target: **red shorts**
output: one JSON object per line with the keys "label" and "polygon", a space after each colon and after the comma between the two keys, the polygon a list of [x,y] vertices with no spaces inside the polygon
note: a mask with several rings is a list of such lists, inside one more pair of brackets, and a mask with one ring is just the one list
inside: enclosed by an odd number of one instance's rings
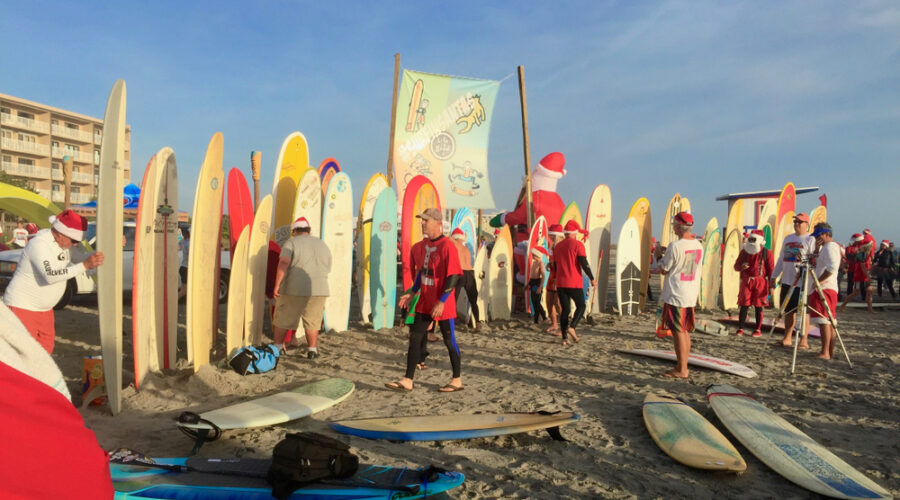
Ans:
{"label": "red shorts", "polygon": [[768,281],[765,277],[754,277],[750,278],[744,278],[741,280],[738,298],[738,305],[743,306],[764,307],[768,305],[767,299],[769,294]]}
{"label": "red shorts", "polygon": [[52,354],[55,340],[55,331],[54,310],[42,311],[34,311],[8,306],[10,310],[14,313],[23,324],[32,337],[40,343],[48,353]]}
{"label": "red shorts", "polygon": [[[825,311],[825,306],[817,292],[813,292],[808,297],[808,303],[810,318],[810,323],[817,324],[828,324],[828,317]],[[831,313],[831,317],[836,318],[837,291],[829,289],[823,290],[827,303],[827,307]]]}
{"label": "red shorts", "polygon": [[690,307],[686,308],[681,308],[668,304],[664,304],[660,324],[657,330],[657,336],[661,338],[669,336],[673,333],[691,333],[694,329],[694,308]]}

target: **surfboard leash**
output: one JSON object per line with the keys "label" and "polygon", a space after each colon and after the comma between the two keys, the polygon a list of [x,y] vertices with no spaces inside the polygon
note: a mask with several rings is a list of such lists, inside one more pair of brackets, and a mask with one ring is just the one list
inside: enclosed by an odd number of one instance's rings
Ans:
{"label": "surfboard leash", "polygon": [[194,441],[194,446],[189,456],[195,456],[204,443],[214,441],[221,436],[222,430],[217,425],[195,413],[186,411],[181,413],[177,419],[179,424],[204,424],[210,427],[209,429],[196,429],[187,427],[180,425],[178,426],[180,430]]}

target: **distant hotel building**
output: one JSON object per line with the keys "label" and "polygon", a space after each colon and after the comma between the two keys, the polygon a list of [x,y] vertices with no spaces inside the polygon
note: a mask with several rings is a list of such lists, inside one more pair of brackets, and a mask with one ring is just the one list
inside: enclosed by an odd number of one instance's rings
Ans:
{"label": "distant hotel building", "polygon": [[[64,201],[63,157],[67,155],[73,158],[73,170],[71,184],[71,204],[81,204],[96,199],[99,176],[100,148],[102,138],[103,120],[0,93],[0,169],[7,174],[25,179],[39,194],[61,206]],[[124,178],[127,185],[130,178],[130,127],[126,125]]]}

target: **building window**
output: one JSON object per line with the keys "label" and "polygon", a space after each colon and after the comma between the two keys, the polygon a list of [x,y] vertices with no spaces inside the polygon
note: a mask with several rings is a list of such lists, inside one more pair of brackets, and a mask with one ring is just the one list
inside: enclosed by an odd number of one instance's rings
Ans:
{"label": "building window", "polygon": [[8,130],[0,130],[0,137],[10,139],[12,139],[12,132]]}
{"label": "building window", "polygon": [[71,153],[75,153],[79,152],[79,146],[67,144],[66,143],[64,148],[66,152]]}
{"label": "building window", "polygon": [[33,166],[34,164],[34,160],[20,157],[19,159],[18,157],[18,164],[20,165],[24,165]]}
{"label": "building window", "polygon": [[52,119],[51,121],[51,125],[58,125],[58,120],[56,119]]}
{"label": "building window", "polygon": [[5,163],[11,163],[11,156],[7,155],[3,155],[2,157],[2,161]]}
{"label": "building window", "polygon": [[57,141],[52,141],[52,143],[51,145],[53,149],[58,149],[59,147],[59,142]]}
{"label": "building window", "polygon": [[19,133],[18,136],[18,140],[23,142],[30,143],[35,143],[36,141],[36,136],[32,135]]}
{"label": "building window", "polygon": [[66,123],[65,126],[69,129],[78,130],[79,128],[77,125],[69,123]]}
{"label": "building window", "polygon": [[11,114],[11,110],[9,108],[5,107],[0,107],[0,113],[9,114]]}
{"label": "building window", "polygon": [[94,153],[94,162],[95,164],[99,164],[100,156],[100,152],[97,150],[95,150]]}
{"label": "building window", "polygon": [[80,194],[80,187],[76,186],[71,186],[70,191],[73,194]]}
{"label": "building window", "polygon": [[53,183],[51,187],[52,192],[56,193],[61,191],[60,189],[60,185],[56,183]]}
{"label": "building window", "polygon": [[34,115],[33,114],[21,111],[18,111],[18,115],[20,118],[31,119],[33,120],[34,119]]}

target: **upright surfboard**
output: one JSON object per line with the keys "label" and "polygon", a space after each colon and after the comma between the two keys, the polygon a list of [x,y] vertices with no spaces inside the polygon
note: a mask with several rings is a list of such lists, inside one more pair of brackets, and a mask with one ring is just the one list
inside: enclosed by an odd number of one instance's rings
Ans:
{"label": "upright surfboard", "polygon": [[733,230],[737,230],[743,235],[744,205],[744,200],[740,199],[735,199],[729,211],[724,234],[727,241],[727,237]]}
{"label": "upright surfboard", "polygon": [[643,311],[646,304],[647,295],[649,287],[650,265],[650,250],[652,235],[652,223],[650,205],[647,198],[639,198],[633,205],[629,213],[629,218],[634,218],[637,224],[640,236],[640,256],[639,260],[640,278],[640,290],[638,311]]}
{"label": "upright surfboard", "polygon": [[272,194],[273,198],[273,238],[280,246],[291,236],[290,225],[293,221],[294,205],[297,187],[301,177],[309,167],[309,153],[308,146],[305,136],[299,132],[293,132],[287,136],[282,145],[276,165]]}
{"label": "upright surfboard", "polygon": [[327,158],[319,165],[318,172],[320,176],[322,193],[323,197],[327,195],[328,186],[334,176],[341,171],[341,169],[337,161],[333,158]]}
{"label": "upright surfboard", "polygon": [[508,226],[504,225],[496,239],[491,253],[488,276],[488,284],[490,292],[489,313],[491,318],[495,320],[501,319],[506,320],[510,319],[513,281],[512,254],[512,248],[511,235]]}
{"label": "upright surfboard", "polygon": [[761,461],[788,480],[811,491],[827,497],[847,499],[888,499],[893,497],[890,493],[751,396],[730,385],[720,384],[707,387],[707,398],[714,412],[730,433]]}
{"label": "upright surfboard", "polygon": [[227,181],[227,201],[229,221],[229,231],[231,258],[233,264],[235,247],[238,239],[243,229],[252,223],[254,214],[254,202],[249,190],[249,186],[245,177],[239,168],[233,168],[229,170]]}
{"label": "upright surfboard", "polygon": [[373,207],[370,240],[369,246],[370,250],[368,262],[370,279],[369,284],[372,309],[372,324],[374,329],[393,328],[394,324],[397,286],[397,238],[398,234],[397,219],[397,200],[394,190],[386,185],[380,192]]}
{"label": "upright surfboard", "polygon": [[222,168],[223,150],[223,135],[218,131],[210,140],[197,182],[193,210],[189,255],[187,289],[187,330],[189,350],[189,357],[193,362],[194,371],[209,363],[211,350],[214,342],[214,335],[217,331],[218,301],[219,255],[222,208],[224,188],[224,173]]}
{"label": "upright surfboard", "polygon": [[637,222],[634,218],[629,217],[626,221],[621,230],[618,241],[616,253],[616,291],[619,315],[636,315],[640,312],[639,305],[640,284],[641,274],[640,249],[641,235]]}
{"label": "upright surfboard", "polygon": [[596,186],[589,200],[585,222],[585,228],[589,233],[589,244],[590,252],[587,258],[592,266],[597,264],[596,273],[596,286],[593,299],[589,305],[588,312],[593,313],[605,312],[607,304],[609,277],[609,262],[611,239],[611,194],[608,186],[601,184]]}
{"label": "upright surfboard", "polygon": [[789,212],[796,212],[796,191],[793,183],[789,182],[784,187],[778,199],[776,211],[776,216],[775,227],[776,231],[775,236],[776,241],[780,239],[783,239],[786,234],[783,235],[778,232],[779,228],[782,227],[782,221]]}
{"label": "upright surfboard", "polygon": [[372,304],[370,298],[370,241],[372,233],[372,222],[374,206],[381,191],[388,186],[387,179],[382,173],[376,173],[369,180],[363,190],[356,227],[356,270],[357,282],[356,287],[361,313],[361,320],[363,324],[369,324],[372,311]]}
{"label": "upright surfboard", "polygon": [[98,310],[105,382],[111,411],[116,416],[121,409],[122,365],[122,284],[123,192],[125,160],[124,143],[125,136],[126,88],[124,80],[117,80],[113,86],[107,102],[104,118],[104,133],[101,145],[97,207],[97,251],[102,252],[105,258],[104,264],[97,268]]}
{"label": "upright surfboard", "polygon": [[[762,230],[766,225],[773,229],[775,226],[777,215],[777,200],[771,199],[765,202],[760,209],[759,216],[757,222],[757,227]],[[771,246],[767,248],[771,251]]]}
{"label": "upright surfboard", "polygon": [[699,297],[699,307],[702,309],[714,309],[718,306],[717,301],[720,283],[721,265],[721,250],[722,242],[720,228],[715,228],[712,232],[705,237],[703,243],[703,256],[701,272],[701,287]]}
{"label": "upright surfboard", "polygon": [[326,301],[323,323],[325,331],[343,332],[348,329],[352,276],[353,228],[352,204],[353,200],[350,178],[345,172],[337,172],[328,184],[328,189],[323,205],[322,241],[328,246],[332,257],[332,267],[328,277],[329,295]]}
{"label": "upright surfboard", "polygon": [[403,203],[401,209],[401,253],[403,290],[407,290],[412,286],[414,278],[411,273],[410,252],[412,245],[423,239],[421,225],[415,216],[420,214],[427,208],[436,208],[441,211],[441,206],[439,196],[430,180],[426,176],[417,175],[410,180],[406,187],[403,197]]}
{"label": "upright surfboard", "polygon": [[815,226],[815,225],[820,223],[827,222],[827,209],[825,205],[821,205],[812,210],[812,211],[809,215],[810,220],[809,222],[810,234]]}
{"label": "upright surfboard", "polygon": [[669,243],[676,239],[673,223],[674,216],[681,212],[681,197],[680,193],[676,193],[670,200],[663,216],[661,233],[660,234],[660,245],[663,247],[668,247]]}
{"label": "upright surfboard", "polygon": [[684,402],[668,394],[648,394],[643,402],[642,411],[645,425],[654,442],[668,455],[675,460],[690,467],[711,470],[719,470],[739,473],[746,470],[746,463],[735,448],[720,431],[701,415]]}
{"label": "upright surfboard", "polygon": [[292,222],[302,216],[306,218],[310,225],[310,235],[320,239],[321,235],[322,199],[321,190],[321,183],[319,175],[315,169],[308,169],[301,177],[297,188],[292,218]]}
{"label": "upright surfboard", "polygon": [[488,282],[487,277],[489,270],[489,260],[487,257],[487,245],[481,244],[478,249],[473,267],[475,279],[476,289],[478,293],[477,304],[480,315],[480,320],[484,322],[487,318],[489,292],[489,287],[483,286]]}
{"label": "upright surfboard", "polygon": [[477,248],[476,239],[476,229],[475,218],[472,212],[467,207],[462,207],[457,210],[451,222],[451,230],[458,228],[464,233],[465,237],[463,242],[469,251],[473,261],[468,264],[473,265]]}
{"label": "upright surfboard", "polygon": [[[530,300],[529,287],[532,251],[538,247],[547,249],[548,226],[546,220],[543,216],[539,216],[535,222],[531,229],[525,256],[525,271],[526,298],[525,302],[526,306],[526,311],[532,316],[534,316],[534,307]],[[544,281],[541,285],[541,289],[545,288],[549,273],[545,272]],[[546,268],[548,259],[541,257],[542,264]]]}
{"label": "upright surfboard", "polygon": [[249,276],[247,271],[248,263],[248,252],[250,235],[252,231],[252,226],[244,226],[239,236],[233,251],[227,306],[226,335],[226,351],[228,360],[244,345],[244,335],[248,288],[247,284]]}
{"label": "upright surfboard", "polygon": [[740,284],[740,273],[734,270],[734,265],[740,252],[742,240],[742,234],[739,230],[734,229],[725,237],[721,272],[722,292],[722,307],[727,311],[733,311],[737,309],[737,301]]}
{"label": "upright surfboard", "polygon": [[244,320],[244,344],[261,344],[264,318],[266,311],[266,279],[268,258],[269,242],[271,235],[271,221],[273,205],[273,199],[271,195],[266,195],[259,202],[248,239],[247,260],[247,273]]}

